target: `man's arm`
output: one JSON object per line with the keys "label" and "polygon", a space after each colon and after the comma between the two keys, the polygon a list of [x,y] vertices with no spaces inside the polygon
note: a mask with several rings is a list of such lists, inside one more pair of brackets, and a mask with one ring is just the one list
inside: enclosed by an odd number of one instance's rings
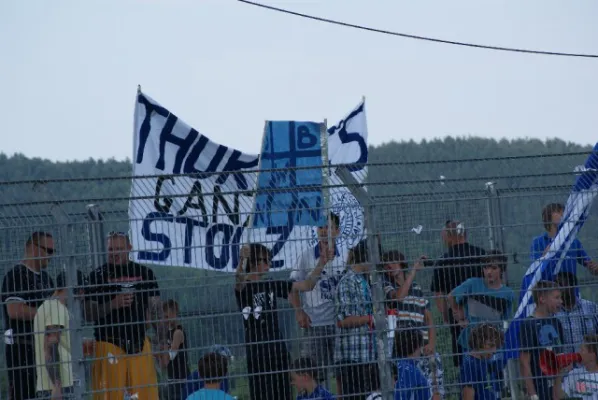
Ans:
{"label": "man's arm", "polygon": [[298,292],[305,292],[313,290],[313,289],[320,279],[321,273],[328,262],[334,258],[334,250],[326,247],[321,250],[321,255],[313,271],[308,275],[307,279],[293,283],[292,290]]}
{"label": "man's arm", "polygon": [[23,300],[19,301],[15,299],[6,304],[7,309],[7,313],[10,319],[17,320],[32,321],[35,317],[37,310],[35,307],[28,306]]}
{"label": "man's arm", "polygon": [[463,395],[462,399],[465,400],[474,400],[475,396],[475,390],[474,388],[469,386],[465,386],[463,389]]}
{"label": "man's arm", "polygon": [[526,389],[527,395],[530,396],[536,395],[536,392],[533,380],[534,378],[532,374],[531,367],[531,356],[529,352],[524,351],[520,351],[520,362],[521,374],[524,380]]}
{"label": "man's arm", "polygon": [[61,330],[63,327],[54,325],[52,326],[47,326],[44,339],[45,367],[54,388],[61,386],[60,365],[61,362],[59,352],[59,345],[61,334]]}
{"label": "man's arm", "polygon": [[[311,321],[309,317],[306,312],[302,308],[301,301],[301,297],[299,292],[292,290],[288,297],[289,302],[292,306],[295,311],[295,316],[299,327],[303,328],[307,328],[311,325]],[[305,279],[306,273],[306,258],[308,254],[303,254],[305,255],[300,256],[297,264],[295,270],[292,271],[290,276],[291,280],[295,281],[299,281]]]}
{"label": "man's arm", "polygon": [[166,346],[163,353],[160,354],[159,359],[161,368],[166,368],[171,360],[171,352],[177,352],[184,341],[184,334],[182,330],[178,329],[173,333],[172,343],[169,350]]}

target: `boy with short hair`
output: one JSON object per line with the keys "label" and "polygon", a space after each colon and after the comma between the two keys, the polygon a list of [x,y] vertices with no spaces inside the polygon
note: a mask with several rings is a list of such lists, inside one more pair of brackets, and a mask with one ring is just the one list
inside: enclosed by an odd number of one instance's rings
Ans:
{"label": "boy with short hair", "polygon": [[540,355],[543,350],[548,349],[560,354],[563,343],[563,330],[559,321],[555,316],[562,306],[561,294],[559,288],[554,282],[546,281],[539,281],[532,291],[533,299],[536,306],[534,313],[529,317],[521,321],[519,330],[520,350],[519,356],[521,372],[529,398],[533,400],[548,399],[552,398],[553,392],[553,377],[544,376],[540,368]]}
{"label": "boy with short hair", "polygon": [[195,392],[188,397],[187,400],[234,400],[234,398],[220,389],[221,381],[228,373],[228,363],[226,358],[216,353],[209,353],[200,359],[198,363],[198,369],[200,376],[205,380],[205,387]]}
{"label": "boy with short hair", "polygon": [[423,345],[423,337],[420,330],[411,328],[399,327],[395,333],[395,340],[393,354],[395,358],[400,358],[397,362],[397,380],[395,386],[394,400],[428,400],[432,395],[427,378],[417,365],[417,359],[421,356],[421,352]]}
{"label": "boy with short hair", "polygon": [[298,391],[297,400],[309,400],[313,399],[322,400],[334,400],[335,398],[329,391],[319,384],[319,375],[317,366],[311,358],[304,357],[298,359],[293,363],[291,375],[292,384]]}
{"label": "boy with short hair", "polygon": [[464,356],[460,371],[461,382],[463,386],[462,395],[462,400],[490,400],[501,399],[500,374],[504,366],[504,362],[491,360],[498,348],[501,347],[504,341],[504,334],[500,330],[493,326],[488,324],[482,324],[471,329],[468,346],[470,351]]}

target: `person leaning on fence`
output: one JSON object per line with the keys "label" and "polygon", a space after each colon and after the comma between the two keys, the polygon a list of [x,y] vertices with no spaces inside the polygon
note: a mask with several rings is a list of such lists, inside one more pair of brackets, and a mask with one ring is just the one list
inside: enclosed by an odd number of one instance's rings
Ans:
{"label": "person leaning on fence", "polygon": [[466,230],[462,222],[451,220],[447,220],[442,231],[442,239],[448,250],[436,263],[431,286],[431,290],[435,295],[435,301],[444,323],[450,326],[454,366],[459,366],[463,351],[458,342],[462,329],[447,304],[446,296],[453,290],[468,279],[474,277],[483,277],[481,266],[483,262],[484,250],[468,243]]}
{"label": "person leaning on fence", "polygon": [[[322,274],[320,279],[312,291],[299,294],[293,292],[289,297],[289,301],[295,309],[296,319],[300,328],[302,328],[301,357],[311,357],[323,370],[320,376],[323,381],[327,381],[326,367],[331,366],[333,361],[335,326],[335,309],[334,298],[337,286],[345,270],[345,263],[337,247],[336,239],[339,235],[339,228],[340,220],[337,214],[329,213],[329,222],[332,229],[330,234],[334,244],[334,257],[328,264]],[[305,251],[300,257],[295,268],[291,274],[291,280],[303,280],[321,262],[320,249],[329,247],[328,238],[328,225],[318,228],[319,245]]]}
{"label": "person leaning on fence", "polygon": [[[565,208],[563,204],[556,203],[552,203],[545,206],[542,211],[542,220],[545,230],[543,234],[534,238],[531,245],[530,256],[532,262],[540,258],[548,252],[549,248],[557,233]],[[576,274],[577,264],[582,265],[589,269],[591,273],[598,274],[598,263],[592,261],[584,249],[580,241],[576,237],[571,244],[561,265],[561,271]],[[580,293],[577,290],[576,294]]]}
{"label": "person leaning on fence", "polygon": [[[280,331],[277,314],[277,298],[287,298],[292,291],[304,292],[312,290],[320,278],[322,271],[328,260],[333,257],[332,251],[326,248],[321,248],[321,255],[319,264],[308,276],[306,280],[294,282],[290,280],[271,280],[263,279],[269,270],[272,256],[270,250],[262,244],[251,244],[241,248],[240,261],[236,273],[235,293],[237,304],[243,316],[250,392],[250,399],[255,400],[291,400],[291,393],[289,371],[289,354]],[[246,270],[242,269],[246,262]]]}
{"label": "person leaning on fence", "polygon": [[554,390],[554,399],[558,400],[571,398],[575,399],[594,400],[598,398],[598,335],[587,335],[579,349],[579,353],[581,357],[581,366],[574,368],[572,365],[559,371],[555,381]]}
{"label": "person leaning on fence", "polygon": [[[120,232],[111,232],[107,240],[108,262],[90,273],[85,303],[86,317],[96,321],[95,334],[96,341],[95,358],[92,364],[92,380],[93,398],[99,400],[121,400],[124,393],[137,394],[139,399],[158,400],[157,375],[152,354],[152,346],[146,332],[146,323],[162,320],[162,306],[159,289],[154,273],[150,268],[130,261],[129,254],[132,248],[128,236]],[[159,342],[165,342],[165,330],[157,327]]]}
{"label": "person leaning on fence", "polygon": [[184,388],[189,373],[187,347],[186,337],[182,325],[177,321],[179,310],[178,304],[174,299],[169,299],[163,303],[163,311],[165,319],[163,323],[167,325],[168,335],[166,343],[162,344],[161,351],[157,356],[160,367],[167,370],[168,384],[162,387],[163,392],[160,398],[166,398],[170,400],[178,400],[182,398]]}
{"label": "person leaning on fence", "polygon": [[198,370],[200,374],[204,379],[206,386],[188,396],[186,400],[233,400],[234,398],[225,392],[221,390],[221,382],[228,373],[228,361],[226,357],[216,353],[210,353],[203,356],[198,363]]}
{"label": "person leaning on fence", "polygon": [[562,303],[561,294],[559,288],[554,282],[546,281],[538,281],[532,292],[534,302],[536,306],[534,313],[528,318],[522,320],[519,328],[520,352],[519,352],[521,375],[523,377],[527,394],[532,400],[550,399],[552,396],[553,376],[544,376],[540,368],[540,353],[547,348],[557,353],[562,353],[562,345],[563,329],[558,319],[553,315],[560,310]]}
{"label": "person leaning on fence", "polygon": [[424,343],[421,331],[408,326],[399,325],[395,333],[395,339],[393,351],[393,358],[397,359],[397,376],[394,395],[394,400],[427,400],[431,398],[432,392],[429,385],[428,380],[418,366],[418,360],[421,356],[422,350]]}
{"label": "person leaning on fence", "polygon": [[14,400],[31,399],[35,397],[36,381],[36,369],[33,330],[33,323],[38,307],[54,292],[54,284],[46,269],[55,251],[54,242],[51,233],[41,232],[34,232],[27,240],[25,246],[25,252],[23,260],[6,272],[2,285],[2,300],[4,307],[4,328],[5,352],[10,398]]}
{"label": "person leaning on fence", "polygon": [[334,400],[335,398],[329,391],[320,384],[321,381],[319,367],[311,358],[304,357],[298,359],[293,362],[291,375],[292,385],[296,388],[297,392],[296,400],[308,400],[312,399],[323,400]]}
{"label": "person leaning on fence", "polygon": [[507,257],[498,250],[494,250],[484,257],[483,272],[484,278],[470,278],[452,291],[448,297],[449,304],[458,323],[463,329],[458,339],[461,347],[467,351],[471,329],[481,323],[492,323],[503,331],[503,322],[511,318],[514,295],[513,291],[507,286],[503,284],[502,277],[506,269]]}
{"label": "person leaning on fence", "polygon": [[372,293],[368,278],[370,268],[369,251],[365,240],[359,243],[349,252],[347,271],[339,283],[336,295],[337,325],[337,333],[335,343],[334,361],[337,368],[336,374],[337,380],[337,392],[345,399],[361,399],[370,392],[369,383],[366,378],[369,366],[376,362],[377,354],[373,328],[374,327]]}
{"label": "person leaning on fence", "polygon": [[505,365],[503,361],[494,359],[493,358],[497,351],[504,344],[504,335],[502,331],[495,326],[488,324],[479,324],[469,331],[468,344],[468,352],[464,357],[462,365],[460,367],[460,378],[462,386],[462,400],[492,400],[501,399],[501,388],[502,372]]}
{"label": "person leaning on fence", "polygon": [[443,398],[445,392],[443,382],[443,370],[440,356],[436,351],[436,329],[428,300],[424,296],[422,288],[415,281],[416,273],[424,268],[424,256],[416,261],[413,268],[409,270],[409,266],[404,255],[397,251],[388,251],[383,254],[382,258],[384,273],[384,289],[387,301],[386,306],[389,324],[389,353],[392,353],[394,342],[394,332],[397,324],[405,324],[421,330],[424,342],[423,353],[425,357],[422,357],[418,363],[418,367],[423,371],[433,390],[435,398]]}
{"label": "person leaning on fence", "polygon": [[570,353],[578,351],[586,335],[598,333],[598,304],[576,296],[575,291],[578,286],[577,279],[575,275],[569,272],[560,272],[556,278],[556,283],[560,287],[563,304],[561,310],[555,314],[560,322],[563,329],[563,352]]}
{"label": "person leaning on fence", "polygon": [[[36,390],[38,399],[74,399],[73,386],[74,379],[73,374],[73,363],[71,353],[70,322],[70,313],[66,306],[68,291],[66,275],[63,271],[57,278],[55,291],[52,297],[44,301],[38,309],[34,319],[34,331],[35,357],[37,377]],[[76,271],[76,286],[73,293],[79,300],[82,296],[85,284],[82,272]]]}

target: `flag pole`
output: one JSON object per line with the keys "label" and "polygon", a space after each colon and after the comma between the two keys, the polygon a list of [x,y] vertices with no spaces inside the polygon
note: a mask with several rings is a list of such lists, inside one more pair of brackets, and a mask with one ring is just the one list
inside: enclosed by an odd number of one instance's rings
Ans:
{"label": "flag pole", "polygon": [[320,126],[320,137],[322,160],[322,177],[323,211],[324,209],[327,223],[327,234],[328,246],[330,250],[333,250],[335,243],[332,241],[337,239],[332,237],[332,222],[329,216],[331,212],[331,205],[329,183],[330,177],[328,143],[327,120],[326,118]]}

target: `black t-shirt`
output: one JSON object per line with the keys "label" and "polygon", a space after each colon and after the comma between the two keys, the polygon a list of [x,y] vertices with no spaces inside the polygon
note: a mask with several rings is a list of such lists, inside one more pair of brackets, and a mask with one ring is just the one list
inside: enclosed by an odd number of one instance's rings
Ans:
{"label": "black t-shirt", "polygon": [[241,291],[235,291],[236,298],[239,309],[243,315],[245,338],[246,344],[253,344],[261,342],[279,341],[282,340],[277,314],[277,298],[287,298],[292,288],[293,281],[271,280],[266,280],[262,281],[250,282],[245,285]]}
{"label": "black t-shirt", "polygon": [[110,301],[118,294],[126,292],[135,292],[135,298],[130,307],[125,307],[114,310],[104,318],[97,321],[95,331],[96,340],[109,342],[121,347],[128,352],[139,353],[145,339],[146,329],[146,312],[149,306],[149,299],[160,295],[159,288],[153,271],[149,268],[133,262],[120,266],[105,264],[89,274],[89,286],[86,291],[87,299],[103,304]]}
{"label": "black t-shirt", "polygon": [[430,291],[448,294],[455,288],[468,279],[474,277],[483,277],[483,272],[482,268],[483,262],[483,256],[486,254],[484,250],[468,243],[463,243],[449,248],[447,253],[444,254],[440,260],[438,260],[435,266],[433,278]]}
{"label": "black t-shirt", "polygon": [[2,286],[2,301],[4,304],[4,326],[5,330],[12,330],[14,341],[33,344],[33,320],[29,321],[10,319],[8,315],[6,304],[12,302],[24,302],[28,306],[37,308],[48,298],[54,293],[54,284],[51,278],[47,272],[43,270],[38,273],[33,271],[22,264],[17,264],[5,274]]}
{"label": "black t-shirt", "polygon": [[[189,370],[187,362],[187,348],[186,343],[187,339],[185,335],[183,342],[180,345],[177,351],[175,358],[170,360],[167,367],[167,375],[169,379],[175,380],[179,380],[186,379],[189,375]],[[180,330],[184,333],[183,329],[181,325],[177,325],[175,329],[169,329],[168,338],[168,342],[169,350],[172,343],[175,331]]]}
{"label": "black t-shirt", "polygon": [[540,368],[540,355],[543,350],[548,349],[561,354],[563,346],[563,329],[558,319],[553,317],[547,318],[539,318],[531,317],[521,321],[519,331],[520,351],[530,353],[530,365],[536,391],[540,399],[548,398],[552,398],[552,381],[555,377],[548,377],[543,374]]}

